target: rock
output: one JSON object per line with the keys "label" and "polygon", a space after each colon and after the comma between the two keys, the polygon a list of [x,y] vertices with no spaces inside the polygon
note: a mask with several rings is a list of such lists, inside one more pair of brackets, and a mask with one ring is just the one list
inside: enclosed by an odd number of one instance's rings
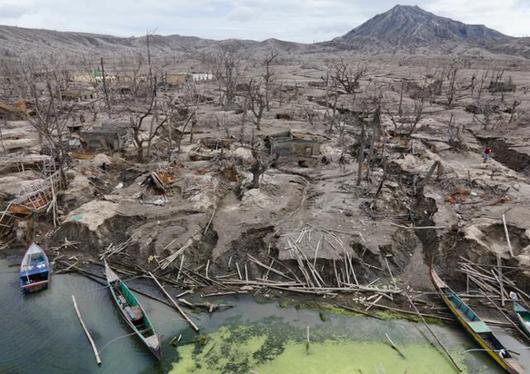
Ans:
{"label": "rock", "polygon": [[91,231],[95,231],[108,219],[117,215],[119,204],[106,201],[96,200],[92,200],[71,212],[66,216],[64,223],[71,223],[83,225]]}
{"label": "rock", "polygon": [[20,189],[21,187],[30,185],[34,183],[40,182],[44,181],[40,177],[38,173],[32,170],[27,170],[23,172],[11,174],[0,177],[0,196],[3,196],[3,199],[9,199],[14,197]]}
{"label": "rock", "polygon": [[241,147],[235,149],[232,153],[232,157],[233,157],[240,160],[244,163],[247,164],[251,164],[254,162],[254,158],[250,149]]}
{"label": "rock", "polygon": [[69,170],[66,175],[69,180],[68,187],[66,190],[59,192],[59,199],[62,209],[69,211],[78,207],[88,202],[94,198],[95,188],[86,176],[74,170]]}
{"label": "rock", "polygon": [[331,162],[338,162],[338,161],[343,153],[341,149],[337,147],[333,147],[328,145],[322,145],[320,148],[321,153],[322,157],[325,157],[325,159]]}
{"label": "rock", "polygon": [[80,164],[81,166],[90,167],[102,168],[110,166],[112,162],[111,158],[105,154],[101,153],[100,153],[94,156],[94,158],[90,160],[80,160]]}

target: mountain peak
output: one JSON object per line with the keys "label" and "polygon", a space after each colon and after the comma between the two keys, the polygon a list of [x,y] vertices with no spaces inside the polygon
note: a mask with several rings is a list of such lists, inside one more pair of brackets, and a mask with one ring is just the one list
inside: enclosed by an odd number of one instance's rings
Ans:
{"label": "mountain peak", "polygon": [[469,25],[430,13],[417,6],[397,5],[387,12],[379,14],[341,37],[334,40],[338,42],[356,45],[370,41],[381,46],[414,48],[425,46],[438,46],[449,43],[465,43],[483,46],[496,42],[510,40],[510,37],[481,25]]}
{"label": "mountain peak", "polygon": [[390,12],[403,11],[418,11],[425,12],[423,9],[416,5],[404,5],[396,4],[392,9],[391,7]]}

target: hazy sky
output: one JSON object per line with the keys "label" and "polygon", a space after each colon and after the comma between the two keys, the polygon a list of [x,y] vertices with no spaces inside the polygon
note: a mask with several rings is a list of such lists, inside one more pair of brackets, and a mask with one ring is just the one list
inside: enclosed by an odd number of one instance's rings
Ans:
{"label": "hazy sky", "polygon": [[[262,40],[272,37],[290,41],[307,42],[328,40],[345,33],[375,15],[386,11],[397,3],[393,0],[175,0],[0,0],[0,24],[25,27],[112,34],[119,36],[143,35],[148,30],[166,35],[173,34],[196,36],[217,39],[234,38]],[[518,36],[530,36],[530,0],[417,0],[412,2],[400,1],[402,5],[418,5],[426,10],[467,23],[483,24],[509,35]]]}

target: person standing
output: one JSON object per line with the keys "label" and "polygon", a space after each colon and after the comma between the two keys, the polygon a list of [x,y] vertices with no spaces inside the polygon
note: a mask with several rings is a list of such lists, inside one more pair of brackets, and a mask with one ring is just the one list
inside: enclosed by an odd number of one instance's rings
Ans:
{"label": "person standing", "polygon": [[486,162],[491,158],[491,155],[492,151],[490,147],[486,146],[483,151],[483,161]]}

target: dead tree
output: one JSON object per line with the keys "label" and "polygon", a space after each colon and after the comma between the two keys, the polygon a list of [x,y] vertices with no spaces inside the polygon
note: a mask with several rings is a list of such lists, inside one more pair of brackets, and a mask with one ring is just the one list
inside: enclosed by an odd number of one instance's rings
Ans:
{"label": "dead tree", "polygon": [[415,194],[418,196],[423,195],[423,192],[425,187],[428,183],[432,177],[435,171],[437,171],[436,178],[436,180],[439,180],[442,176],[444,172],[444,168],[442,163],[439,161],[435,161],[427,173],[425,177],[420,182],[415,189]]}
{"label": "dead tree", "polygon": [[521,103],[520,101],[516,100],[514,100],[511,108],[510,109],[510,117],[508,123],[509,124],[511,124],[517,116],[517,108]]}
{"label": "dead tree", "polygon": [[484,71],[486,72],[483,72],[480,78],[478,87],[477,92],[477,98],[476,96],[477,105],[480,106],[480,101],[482,97],[483,92],[486,87],[486,82],[490,73],[489,71]]}
{"label": "dead tree", "polygon": [[[199,102],[199,97],[196,91],[196,88],[194,84],[190,83],[184,87],[184,94],[180,97],[168,107],[169,111],[168,116],[168,130],[170,149],[173,139],[173,133],[176,132],[175,140],[177,154],[181,152],[181,144],[187,129],[189,127],[193,129],[193,125],[197,122],[197,113]],[[190,143],[192,140],[192,131],[190,131]]]}
{"label": "dead tree", "polygon": [[249,170],[253,177],[249,189],[253,189],[260,188],[260,181],[261,177],[278,158],[280,156],[277,154],[273,154],[271,155],[267,153],[263,146],[252,140],[251,149],[252,154],[254,161]]}
{"label": "dead tree", "polygon": [[235,54],[230,52],[221,52],[210,59],[211,70],[215,80],[217,81],[219,93],[219,104],[226,107],[231,105],[234,103],[236,96],[236,89],[240,76],[241,58]]}
{"label": "dead tree", "polygon": [[382,131],[381,126],[382,97],[380,94],[374,101],[375,110],[374,110],[371,122],[371,138],[370,147],[366,164],[367,164],[367,168],[365,178],[368,182],[370,179],[370,173],[371,169],[370,165],[375,157],[376,152],[375,148],[377,143],[380,140]]}
{"label": "dead tree", "polygon": [[333,64],[332,64],[330,68],[332,80],[348,94],[355,94],[360,85],[360,81],[362,77],[366,74],[368,70],[366,66],[360,64],[354,68],[342,60],[341,60]]}
{"label": "dead tree", "polygon": [[261,84],[253,80],[248,83],[248,89],[247,93],[246,102],[248,106],[248,110],[250,110],[253,115],[253,121],[258,131],[261,131],[261,122],[265,108],[266,109],[267,104],[266,101],[266,93],[262,92]]}
{"label": "dead tree", "polygon": [[447,104],[448,108],[452,108],[456,96],[457,88],[457,78],[458,68],[454,66],[450,67],[447,73],[448,85],[449,83],[448,89],[446,94],[447,100]]}
{"label": "dead tree", "polygon": [[111,104],[109,94],[109,90],[108,90],[106,78],[104,66],[104,60],[102,56],[100,60],[100,61],[102,77],[103,89],[106,105],[107,107],[108,117],[111,118]]}
{"label": "dead tree", "polygon": [[325,77],[321,77],[325,83],[326,88],[325,92],[326,108],[326,117],[328,121],[328,132],[332,133],[336,125],[337,121],[338,114],[337,105],[339,96],[337,82],[333,80],[328,72]]}
{"label": "dead tree", "polygon": [[[138,162],[143,162],[145,157],[144,149],[147,144],[147,155],[149,158],[151,145],[154,137],[158,135],[160,130],[168,120],[168,116],[161,116],[162,98],[158,98],[156,94],[156,85],[157,79],[154,75],[151,85],[148,81],[144,81],[147,87],[145,87],[147,92],[145,96],[141,96],[131,97],[130,104],[125,108],[129,116],[129,128],[137,154],[137,158]],[[150,123],[147,137],[144,136],[144,121],[150,116]],[[135,90],[131,92],[140,92],[143,90]]]}
{"label": "dead tree", "polygon": [[62,183],[66,182],[64,171],[68,148],[66,137],[68,123],[76,118],[75,114],[79,108],[76,103],[63,101],[63,92],[67,87],[68,81],[61,75],[60,68],[56,65],[52,71],[47,67],[43,70],[38,69],[34,63],[22,63],[17,70],[16,82],[18,87],[19,96],[32,106],[34,115],[28,117],[29,122],[37,131],[42,148],[52,156],[60,173]]}
{"label": "dead tree", "polygon": [[[473,119],[478,123],[483,126],[483,129],[486,130],[490,129],[493,126],[495,118],[494,118],[498,107],[494,103],[495,99],[490,99],[484,103],[480,102],[480,106],[478,108],[478,113],[473,114]],[[478,118],[480,114],[482,118]]]}
{"label": "dead tree", "polygon": [[402,133],[408,136],[410,136],[415,132],[420,121],[423,119],[424,115],[423,111],[424,109],[424,98],[419,98],[414,101],[413,107],[405,107],[401,115],[396,116],[388,110],[387,112],[394,126],[395,133]]}
{"label": "dead tree", "polygon": [[462,126],[459,126],[455,124],[455,119],[453,114],[452,113],[449,121],[448,124],[448,144],[454,149],[461,149],[463,146],[462,133],[463,129]]}
{"label": "dead tree", "polygon": [[271,65],[278,56],[278,52],[271,50],[265,59],[263,63],[264,67],[265,67],[265,71],[262,77],[264,82],[265,94],[265,103],[267,112],[271,111],[270,110],[270,102],[271,86],[274,80],[275,74],[271,69]]}
{"label": "dead tree", "polygon": [[357,157],[358,161],[358,168],[357,175],[356,186],[360,186],[361,185],[362,175],[362,169],[365,157],[366,137],[366,135],[364,119],[359,117],[359,122],[361,126],[361,131],[360,136],[358,153]]}

